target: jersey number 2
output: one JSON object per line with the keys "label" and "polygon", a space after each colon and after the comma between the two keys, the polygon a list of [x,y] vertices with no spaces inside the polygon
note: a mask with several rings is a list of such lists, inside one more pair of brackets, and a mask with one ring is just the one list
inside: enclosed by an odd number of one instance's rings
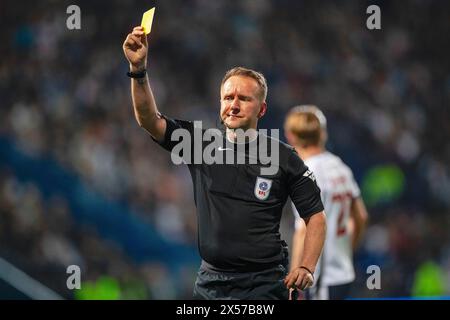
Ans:
{"label": "jersey number 2", "polygon": [[340,207],[337,223],[337,237],[342,236],[346,234],[347,232],[347,219],[345,219],[346,213],[347,215],[349,214],[352,196],[350,193],[338,193],[333,195],[332,200],[333,202],[338,203],[339,203]]}

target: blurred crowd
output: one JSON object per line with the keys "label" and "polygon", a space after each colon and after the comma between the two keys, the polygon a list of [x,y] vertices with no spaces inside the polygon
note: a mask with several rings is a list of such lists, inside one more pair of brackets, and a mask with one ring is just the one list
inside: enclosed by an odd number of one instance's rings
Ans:
{"label": "blurred crowd", "polygon": [[[162,264],[153,261],[139,264],[134,263],[117,243],[101,238],[94,228],[88,225],[74,223],[69,207],[64,199],[55,197],[45,201],[39,189],[32,183],[19,181],[7,171],[2,171],[0,182],[0,214],[1,218],[0,231],[0,253],[3,258],[15,263],[15,266],[39,280],[64,298],[91,299],[98,299],[103,297],[100,292],[104,283],[111,283],[105,297],[125,299],[174,299],[182,297],[189,297],[189,293],[183,291],[193,280],[193,275],[186,274],[186,280],[179,292],[175,291],[174,279],[170,277],[167,268]],[[72,273],[68,273],[67,268],[72,265],[78,266],[81,271],[81,290],[69,290],[66,283],[68,278]]]}
{"label": "blurred crowd", "polygon": [[[400,196],[394,200],[369,206],[370,223],[365,240],[355,257],[358,277],[353,296],[411,296],[419,265],[431,261],[441,268],[445,285],[440,294],[450,294],[450,280],[450,134],[450,68],[448,36],[450,2],[412,1],[407,4],[382,2],[382,30],[369,31],[366,27],[368,2],[246,0],[242,1],[175,0],[157,2],[155,21],[149,40],[148,73],[160,111],[171,117],[204,121],[204,127],[218,125],[219,82],[228,68],[241,65],[264,72],[269,83],[268,113],[261,123],[263,128],[282,128],[284,117],[290,107],[302,103],[313,103],[322,108],[329,121],[329,147],[354,169],[357,180],[361,183],[368,169],[381,164],[394,164],[404,173],[405,185]],[[170,155],[157,146],[135,121],[131,104],[129,79],[124,75],[128,69],[121,47],[125,38],[151,4],[133,1],[78,1],[82,15],[81,30],[67,30],[66,25],[68,1],[41,1],[32,6],[8,0],[0,3],[0,57],[0,135],[10,138],[29,157],[50,156],[111,200],[125,202],[141,214],[142,219],[154,225],[167,240],[182,244],[196,242],[196,217],[188,168],[171,165]],[[64,198],[44,201],[39,189],[31,183],[19,181],[6,167],[0,173],[0,253],[65,297],[71,297],[62,278],[55,277],[69,264],[85,266],[88,281],[96,281],[102,276],[111,276],[122,290],[121,298],[189,298],[194,275],[187,272],[186,285],[175,287],[166,265],[156,263],[138,264],[130,260],[119,244],[109,242],[87,226],[74,221]],[[382,291],[366,289],[366,267],[372,264],[380,265],[383,273]],[[281,231],[288,242],[292,230],[290,224]],[[135,294],[125,295],[127,284]],[[286,210],[284,221],[289,221],[290,212]]]}

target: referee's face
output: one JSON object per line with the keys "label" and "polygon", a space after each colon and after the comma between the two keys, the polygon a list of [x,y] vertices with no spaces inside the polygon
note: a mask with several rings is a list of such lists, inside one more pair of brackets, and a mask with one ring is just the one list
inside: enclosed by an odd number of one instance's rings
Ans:
{"label": "referee's face", "polygon": [[250,77],[242,76],[232,76],[224,83],[221,89],[221,105],[220,116],[227,128],[234,129],[240,128],[244,130],[257,128],[257,122],[259,118],[263,116],[266,110],[266,103],[261,100],[260,89],[256,80]]}

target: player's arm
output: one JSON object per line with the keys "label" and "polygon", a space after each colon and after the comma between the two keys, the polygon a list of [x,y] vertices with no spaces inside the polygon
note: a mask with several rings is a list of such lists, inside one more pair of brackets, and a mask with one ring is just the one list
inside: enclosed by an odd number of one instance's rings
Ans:
{"label": "player's arm", "polygon": [[366,228],[368,221],[368,213],[366,209],[365,205],[361,197],[358,197],[353,199],[351,206],[351,214],[350,212],[352,231],[352,246],[354,250],[357,248],[360,243]]}
{"label": "player's arm", "polygon": [[[156,104],[148,79],[147,75],[143,78],[137,79],[131,78],[131,91],[135,116],[136,119],[139,125],[148,131],[156,140],[161,141],[164,139],[166,128],[166,120],[160,117]],[[123,45],[123,50],[126,57],[130,64],[130,71],[136,73],[146,69],[147,65],[147,60],[148,46],[147,37],[144,32],[142,27],[135,27],[131,33],[127,35],[127,37]]]}
{"label": "player's arm", "polygon": [[304,220],[298,217],[297,216],[295,224],[295,230],[293,235],[292,244],[292,250],[290,268],[290,272],[297,268],[301,266],[301,260],[304,249],[304,243],[306,232],[306,226]]}

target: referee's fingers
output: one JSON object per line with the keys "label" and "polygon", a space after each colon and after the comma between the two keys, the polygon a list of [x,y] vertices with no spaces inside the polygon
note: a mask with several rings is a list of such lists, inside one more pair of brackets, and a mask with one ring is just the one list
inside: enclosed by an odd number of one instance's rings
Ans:
{"label": "referee's fingers", "polygon": [[138,36],[132,34],[130,37],[131,41],[132,39],[140,48],[143,45],[141,41]]}
{"label": "referee's fingers", "polygon": [[132,35],[139,36],[139,37],[146,34],[145,33],[144,31],[137,30],[133,30]]}
{"label": "referee's fingers", "polygon": [[127,38],[125,44],[128,47],[134,46],[136,43],[133,39],[131,33]]}
{"label": "referee's fingers", "polygon": [[136,26],[138,27],[134,27],[132,32],[131,34],[138,37],[143,45],[146,47],[147,47],[147,36],[144,31],[144,28],[141,26]]}
{"label": "referee's fingers", "polygon": [[288,274],[285,279],[284,282],[287,288],[292,288],[295,283],[296,277],[295,278],[292,272]]}
{"label": "referee's fingers", "polygon": [[300,273],[300,274],[295,283],[295,286],[300,289],[302,290],[304,289],[305,277],[306,279],[305,274]]}
{"label": "referee's fingers", "polygon": [[301,280],[298,284],[297,287],[303,290],[309,287],[313,284],[313,280],[311,276],[308,274],[303,274],[303,276]]}
{"label": "referee's fingers", "polygon": [[124,47],[127,48],[133,45],[134,43],[134,42],[131,38],[131,34],[128,34],[123,44]]}

